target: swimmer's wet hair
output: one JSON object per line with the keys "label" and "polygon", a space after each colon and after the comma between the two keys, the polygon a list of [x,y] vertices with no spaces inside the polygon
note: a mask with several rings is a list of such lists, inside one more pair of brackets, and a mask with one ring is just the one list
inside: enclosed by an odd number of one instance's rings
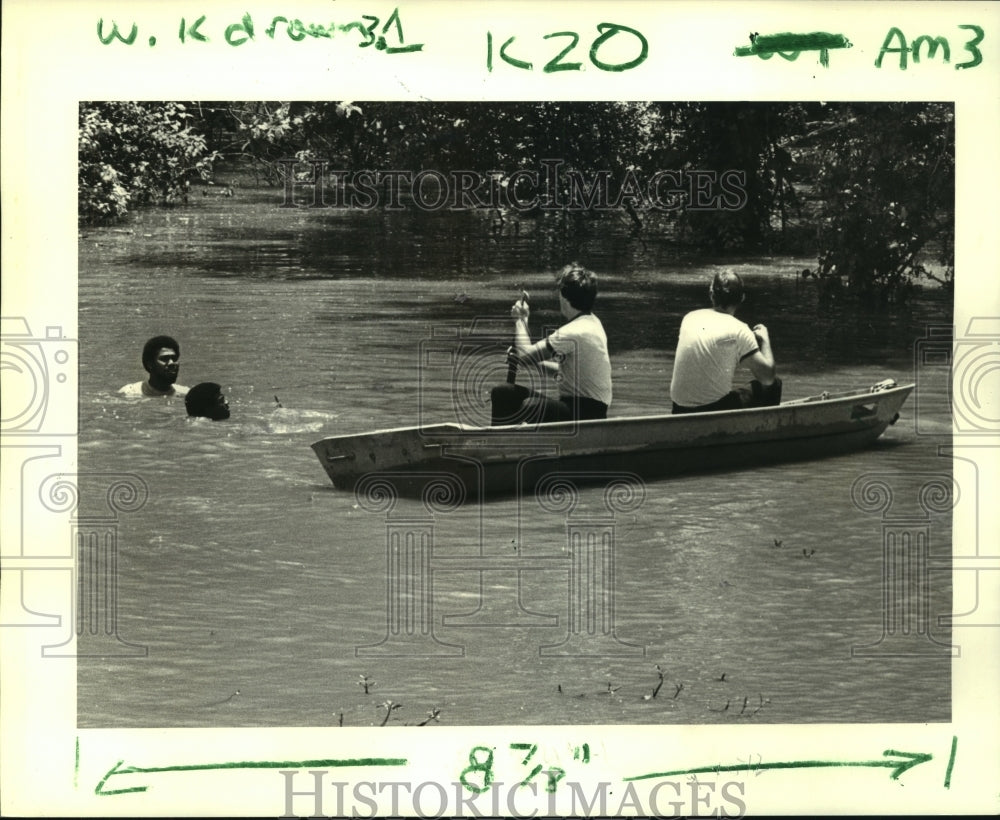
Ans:
{"label": "swimmer's wet hair", "polygon": [[164,348],[168,348],[174,350],[179,358],[180,354],[180,347],[178,342],[173,337],[165,335],[159,335],[148,340],[143,347],[142,358],[142,365],[148,370],[150,365],[156,358],[160,350]]}
{"label": "swimmer's wet hair", "polygon": [[217,397],[221,391],[221,385],[213,382],[203,382],[191,387],[185,398],[185,407],[189,416],[208,417],[210,412],[216,405]]}

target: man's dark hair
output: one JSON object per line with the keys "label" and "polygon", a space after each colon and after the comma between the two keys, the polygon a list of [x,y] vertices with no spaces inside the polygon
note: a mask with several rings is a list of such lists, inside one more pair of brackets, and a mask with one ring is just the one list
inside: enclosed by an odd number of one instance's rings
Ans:
{"label": "man's dark hair", "polygon": [[215,418],[217,414],[218,397],[221,392],[221,386],[213,382],[202,382],[192,387],[185,397],[185,405],[188,416],[198,417]]}
{"label": "man's dark hair", "polygon": [[744,289],[741,277],[732,270],[726,270],[715,274],[710,289],[710,295],[714,306],[725,309],[733,305],[738,305],[744,300]]}
{"label": "man's dark hair", "polygon": [[597,297],[597,275],[574,262],[562,268],[556,277],[560,292],[573,308],[588,314],[592,309]]}
{"label": "man's dark hair", "polygon": [[180,347],[177,341],[172,337],[164,335],[160,335],[150,339],[144,344],[142,355],[142,364],[147,371],[156,358],[160,350],[164,348],[168,348],[174,350],[178,357],[180,356]]}

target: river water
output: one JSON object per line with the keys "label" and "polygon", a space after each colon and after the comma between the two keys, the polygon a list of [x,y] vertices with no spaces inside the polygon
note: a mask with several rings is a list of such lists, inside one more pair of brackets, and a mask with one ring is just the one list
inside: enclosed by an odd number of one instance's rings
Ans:
{"label": "river water", "polygon": [[[826,303],[799,273],[812,260],[788,258],[718,259],[683,254],[666,242],[631,237],[625,224],[600,223],[575,238],[529,220],[498,222],[487,213],[370,212],[279,208],[280,191],[238,189],[235,198],[201,197],[181,209],[141,211],[125,227],[82,230],[79,245],[80,472],[129,476],[149,493],[147,501],[117,520],[117,638],[134,648],[77,663],[80,727],[370,726],[420,724],[435,710],[441,724],[567,724],[928,722],[950,718],[949,634],[936,617],[951,611],[950,572],[932,572],[911,593],[929,628],[903,632],[884,623],[910,582],[882,558],[893,520],[903,518],[922,531],[935,559],[951,555],[951,513],[921,504],[935,481],[950,483],[951,464],[937,454],[951,430],[943,369],[914,367],[932,329],[951,324],[951,301],[940,291],[919,292],[909,305],[886,312]],[[558,322],[551,272],[574,257],[597,272],[602,286],[597,308],[608,334],[616,387],[612,416],[666,409],[677,326],[684,312],[705,303],[710,275],[724,265],[741,271],[751,292],[741,318],[768,324],[788,399],[894,379],[919,382],[898,423],[871,450],[824,460],[648,483],[630,504],[610,510],[601,487],[581,489],[573,510],[549,510],[528,497],[429,511],[419,499],[400,499],[392,510],[366,508],[353,493],[333,490],[309,445],[318,438],[482,412],[482,393],[503,361],[466,364],[470,377],[453,390],[452,369],[430,364],[442,350],[461,364],[460,332],[485,325],[501,327],[519,284],[533,293],[532,335]],[[143,377],[138,355],[145,339],[160,332],[181,340],[181,383],[220,382],[233,410],[229,422],[191,421],[178,401],[130,401],[115,395],[119,386]],[[613,568],[606,577],[612,630],[573,648],[566,641],[575,609],[568,583],[567,532],[596,520],[613,538]],[[432,634],[390,634],[398,596],[387,561],[386,538],[406,527],[434,538],[426,574],[432,586],[405,600],[422,607]],[[851,494],[856,481],[874,477],[892,498],[889,512]],[[95,477],[83,490],[100,504],[105,479]]]}

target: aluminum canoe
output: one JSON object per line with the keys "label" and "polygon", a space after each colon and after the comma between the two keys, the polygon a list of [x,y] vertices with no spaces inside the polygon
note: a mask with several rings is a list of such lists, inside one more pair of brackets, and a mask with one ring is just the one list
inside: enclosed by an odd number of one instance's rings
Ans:
{"label": "aluminum canoe", "polygon": [[311,446],[336,489],[357,491],[361,481],[389,483],[400,494],[421,493],[433,484],[447,492],[470,496],[526,492],[560,474],[580,483],[598,483],[613,476],[632,476],[641,482],[704,470],[737,469],[792,460],[814,459],[848,452],[872,445],[897,418],[914,385],[887,380],[870,387],[791,400],[777,406],[706,413],[629,416],[598,420],[530,425],[483,427],[446,423],[385,429],[357,434],[325,437]]}

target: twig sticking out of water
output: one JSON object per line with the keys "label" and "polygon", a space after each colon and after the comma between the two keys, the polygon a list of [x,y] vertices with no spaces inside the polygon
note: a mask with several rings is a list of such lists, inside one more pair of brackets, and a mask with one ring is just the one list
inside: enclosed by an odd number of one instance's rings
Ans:
{"label": "twig sticking out of water", "polygon": [[683,683],[675,684],[676,688],[675,693],[673,699],[676,699],[682,690],[684,686]]}
{"label": "twig sticking out of water", "polygon": [[655,699],[663,685],[664,681],[664,676],[660,666],[657,664],[655,668],[658,676],[658,683],[651,694],[643,696],[643,700],[648,700]]}
{"label": "twig sticking out of water", "polygon": [[428,717],[424,720],[417,724],[417,726],[424,726],[432,722],[438,722],[441,710],[437,708],[434,708],[428,712]]}
{"label": "twig sticking out of water", "polygon": [[223,705],[230,702],[235,698],[241,694],[240,690],[236,689],[232,694],[225,698],[205,705],[210,706],[214,706]]}
{"label": "twig sticking out of water", "polygon": [[[758,705],[755,707],[749,707],[750,700],[749,696],[744,696],[740,709],[736,716],[743,717],[752,717],[770,703],[770,699],[763,698],[762,694],[758,694]],[[714,709],[709,706],[709,711],[718,712],[727,712],[732,704],[731,700],[727,700],[725,706],[720,709]]]}
{"label": "twig sticking out of water", "polygon": [[402,705],[389,700],[387,700],[380,705],[386,709],[386,713],[380,726],[385,726],[387,723],[392,712],[397,709],[402,708]]}
{"label": "twig sticking out of water", "polygon": [[367,675],[361,674],[358,683],[358,685],[362,687],[365,694],[369,694],[371,688],[373,688],[377,685],[376,681],[369,679]]}
{"label": "twig sticking out of water", "polygon": [[344,714],[342,710],[338,713],[338,725],[339,727],[343,727],[344,723]]}
{"label": "twig sticking out of water", "polygon": [[[557,693],[561,695],[565,694],[561,685],[562,684],[557,684]],[[583,698],[587,696],[586,693],[578,693],[572,697],[579,698]]]}

